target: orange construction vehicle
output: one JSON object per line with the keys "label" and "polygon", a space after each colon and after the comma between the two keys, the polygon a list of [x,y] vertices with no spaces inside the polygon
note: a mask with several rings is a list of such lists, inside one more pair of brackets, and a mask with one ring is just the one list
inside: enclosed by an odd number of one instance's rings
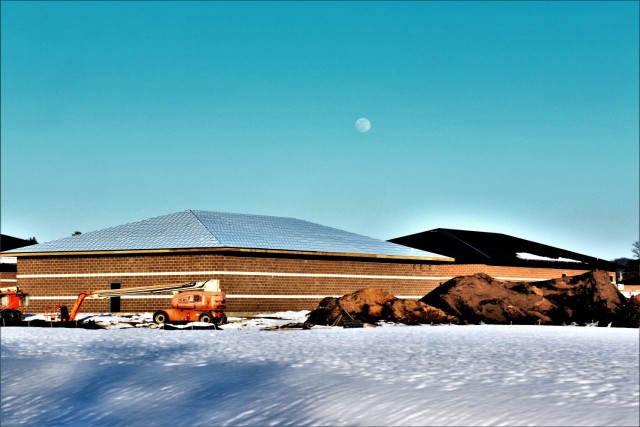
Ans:
{"label": "orange construction vehicle", "polygon": [[171,308],[156,311],[153,316],[153,320],[159,324],[171,322],[197,321],[209,323],[224,324],[227,318],[224,313],[225,305],[225,293],[220,291],[219,280],[212,279],[204,282],[191,282],[167,285],[160,285],[118,289],[111,289],[81,292],[70,312],[66,307],[60,307],[60,317],[62,321],[74,321],[86,297],[90,299],[116,297],[124,295],[132,295],[173,292],[174,294],[170,302]]}
{"label": "orange construction vehicle", "polygon": [[2,323],[16,323],[21,321],[23,314],[21,310],[29,305],[29,295],[20,290],[17,286],[12,287],[0,288],[0,312]]}

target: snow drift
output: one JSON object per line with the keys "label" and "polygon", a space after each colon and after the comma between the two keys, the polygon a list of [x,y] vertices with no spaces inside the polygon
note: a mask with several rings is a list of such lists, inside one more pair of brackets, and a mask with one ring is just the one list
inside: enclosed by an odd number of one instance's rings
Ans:
{"label": "snow drift", "polygon": [[[638,426],[640,398],[638,340],[638,329],[577,327],[480,325],[462,326],[388,326],[359,329],[335,327],[295,331],[262,331],[276,322],[268,317],[230,321],[223,331],[209,331],[136,328],[95,330],[2,327],[1,356],[0,418],[3,426],[149,426],[300,425],[363,426],[370,425],[419,426],[430,425],[579,426],[596,425]],[[280,323],[304,320],[306,313],[290,313]]]}

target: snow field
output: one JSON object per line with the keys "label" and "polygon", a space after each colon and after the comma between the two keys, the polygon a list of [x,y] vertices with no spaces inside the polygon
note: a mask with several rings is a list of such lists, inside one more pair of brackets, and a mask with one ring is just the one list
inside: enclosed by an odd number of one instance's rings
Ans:
{"label": "snow field", "polygon": [[391,326],[357,329],[332,328],[285,331],[264,331],[257,328],[270,323],[252,318],[252,322],[235,322],[218,331],[187,330],[175,331],[136,328],[97,330],[29,328],[1,328],[1,425],[111,426],[196,425],[525,425],[639,425],[639,329],[533,326]]}

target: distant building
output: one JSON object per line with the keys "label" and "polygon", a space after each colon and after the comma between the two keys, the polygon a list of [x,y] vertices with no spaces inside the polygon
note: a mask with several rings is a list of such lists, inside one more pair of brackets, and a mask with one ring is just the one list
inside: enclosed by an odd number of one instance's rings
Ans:
{"label": "distant building", "polygon": [[[457,264],[484,264],[488,266],[518,267],[559,270],[566,269],[603,270],[614,272],[622,266],[612,262],[527,240],[499,233],[439,228],[388,240],[391,242],[422,250],[435,252],[454,258]],[[616,277],[612,274],[611,281],[616,283]]]}
{"label": "distant building", "polygon": [[[188,210],[4,252],[2,256],[17,256],[17,284],[31,294],[31,312],[41,312],[47,305],[72,304],[80,291],[219,279],[222,290],[227,293],[227,312],[265,312],[312,309],[326,296],[341,296],[363,288],[380,288],[402,298],[420,298],[447,280],[455,276],[484,272],[500,279],[533,281],[580,274],[590,269],[590,265],[579,263],[556,265],[540,268],[527,265],[495,265],[484,262],[462,264],[444,252],[425,250],[376,239],[293,218]],[[147,295],[134,295],[108,300],[88,300],[83,307],[84,312],[130,312],[153,311],[168,306],[169,296]]]}
{"label": "distant building", "polygon": [[624,266],[619,270],[619,274],[620,272],[618,283],[621,290],[635,294],[640,293],[640,259],[625,259]]}
{"label": "distant building", "polygon": [[[17,282],[16,278],[17,270],[17,257],[11,256],[6,257],[0,257],[0,287],[14,286]],[[11,236],[0,234],[0,252],[20,248],[38,243],[33,239],[26,240]]]}

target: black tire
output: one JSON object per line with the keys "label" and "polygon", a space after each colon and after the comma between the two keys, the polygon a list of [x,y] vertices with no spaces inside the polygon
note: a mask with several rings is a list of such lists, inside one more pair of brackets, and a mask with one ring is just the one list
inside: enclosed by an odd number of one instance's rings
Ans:
{"label": "black tire", "polygon": [[214,321],[217,325],[221,325],[227,323],[227,317],[224,313],[220,313],[220,317],[214,317]]}
{"label": "black tire", "polygon": [[6,309],[1,312],[1,317],[4,325],[10,325],[19,324],[19,321],[20,323],[22,317],[22,313],[18,310]]}
{"label": "black tire", "polygon": [[205,323],[211,323],[213,322],[213,318],[211,314],[209,313],[204,313],[199,316],[199,321]]}
{"label": "black tire", "polygon": [[153,318],[154,322],[158,324],[165,324],[168,320],[169,322],[169,317],[167,313],[163,311],[158,311],[154,313]]}
{"label": "black tire", "polygon": [[0,316],[2,323],[2,325],[12,324],[12,320],[13,318],[12,314],[12,310],[4,310],[0,311]]}

